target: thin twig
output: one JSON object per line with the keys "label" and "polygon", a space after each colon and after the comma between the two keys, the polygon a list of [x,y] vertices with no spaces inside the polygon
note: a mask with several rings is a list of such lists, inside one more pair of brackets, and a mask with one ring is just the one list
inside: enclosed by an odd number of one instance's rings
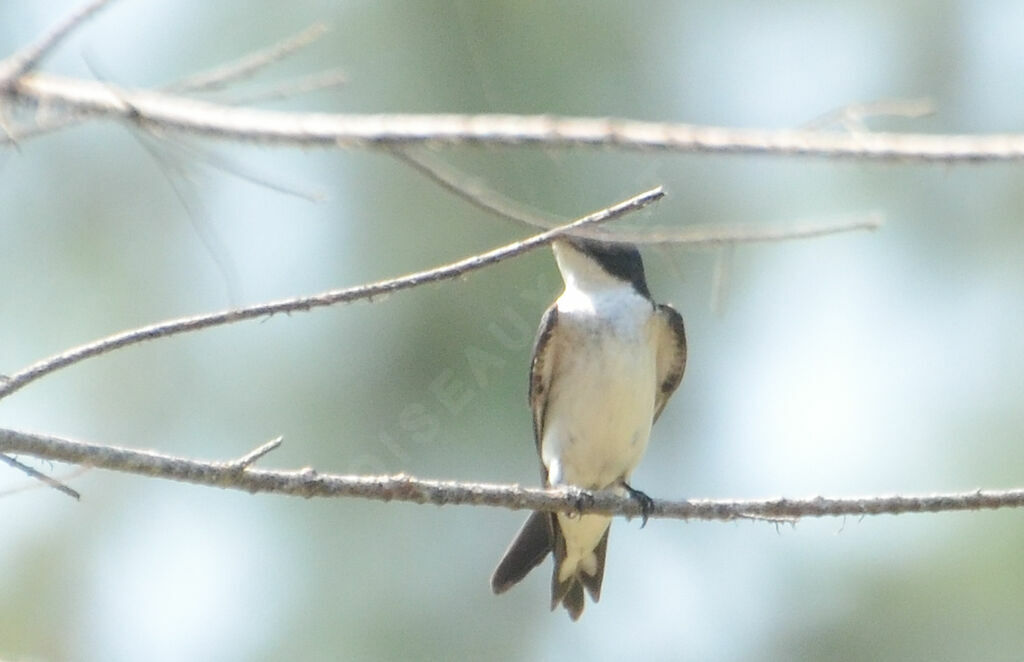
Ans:
{"label": "thin twig", "polygon": [[[878,229],[884,222],[883,213],[875,211],[864,214],[852,215],[828,221],[808,221],[785,225],[700,226],[696,225],[679,228],[649,227],[637,231],[623,230],[606,231],[602,228],[581,231],[576,234],[593,238],[648,245],[727,246],[738,244],[812,238],[836,233]],[[526,209],[519,203],[442,163],[421,154],[412,154],[409,150],[393,149],[391,154],[445,190],[480,209],[523,226],[549,228],[564,221],[554,220]]]}
{"label": "thin twig", "polygon": [[849,104],[841,108],[829,112],[804,124],[801,128],[808,129],[823,129],[837,123],[848,131],[867,131],[868,128],[863,121],[868,118],[886,116],[916,119],[935,113],[934,103],[928,98],[917,99],[886,99],[870,102]]}
{"label": "thin twig", "polygon": [[327,199],[327,195],[322,191],[302,188],[297,185],[285,184],[257,172],[250,166],[241,165],[212,151],[186,141],[177,141],[167,140],[162,137],[151,132],[147,134],[160,141],[162,145],[172,150],[177,150],[207,166],[251,184],[283,194],[311,202],[321,202]]}
{"label": "thin twig", "polygon": [[728,245],[720,248],[716,253],[712,279],[710,305],[712,312],[716,315],[721,315],[725,309],[725,302],[729,289],[729,282],[735,249],[733,245]]}
{"label": "thin twig", "polygon": [[17,147],[19,143],[39,136],[51,133],[80,124],[88,118],[70,116],[50,117],[43,121],[36,121],[34,125],[14,126],[5,126],[3,132],[0,136],[0,146],[7,144]]}
{"label": "thin twig", "polygon": [[236,460],[226,464],[227,468],[234,471],[242,471],[246,470],[257,461],[279,447],[283,441],[283,436],[279,436],[263,444]]}
{"label": "thin twig", "polygon": [[232,95],[228,103],[235,105],[246,105],[286,99],[301,95],[341,86],[346,83],[347,77],[342,71],[330,70],[301,77],[294,80],[271,84],[262,88]]}
{"label": "thin twig", "polygon": [[80,494],[76,491],[58,480],[22,463],[6,454],[0,452],[0,461],[5,463],[20,470],[29,476],[52,488],[69,496],[75,499],[80,499]]}
{"label": "thin twig", "polygon": [[[14,495],[38,489],[51,487],[44,481],[34,479],[23,484],[0,490],[0,498],[5,498]],[[92,467],[82,466],[77,466],[61,475],[53,479],[65,484],[69,481],[89,472]]]}
{"label": "thin twig", "polygon": [[35,42],[27,46],[0,62],[0,91],[3,91],[17,83],[18,79],[34,69],[66,36],[91,16],[108,4],[111,0],[94,0],[66,16]]}
{"label": "thin twig", "polygon": [[744,243],[773,242],[813,238],[834,234],[856,231],[874,231],[884,224],[884,214],[874,211],[838,217],[829,221],[802,221],[780,224],[746,225],[693,226],[678,228],[652,228],[648,231],[626,231],[603,234],[604,238],[651,245],[685,245],[691,247],[709,247],[728,246]]}
{"label": "thin twig", "polygon": [[326,33],[327,27],[319,22],[296,34],[266,48],[250,53],[236,60],[219,66],[210,70],[191,75],[168,85],[164,89],[171,92],[185,92],[192,93],[216,90],[253,75],[262,69],[291,55],[314,42]]}
{"label": "thin twig", "polygon": [[185,213],[194,232],[209,254],[216,269],[220,272],[225,288],[228,305],[235,305],[239,298],[239,278],[229,251],[217,232],[216,227],[209,219],[205,209],[194,189],[194,184],[182,167],[153,143],[156,138],[151,138],[152,133],[138,132],[130,132],[132,136],[160,171]]}
{"label": "thin twig", "polygon": [[602,118],[504,115],[361,115],[297,113],[234,107],[151,91],[116,89],[91,81],[65,78],[37,73],[21,77],[7,94],[23,101],[64,107],[74,113],[88,113],[191,134],[238,141],[269,142],[299,146],[392,148],[420,144],[530,145],[552,147],[598,146],[628,150],[808,156],[884,161],[927,161],[942,162],[1024,160],[1024,134],[939,135],[930,134],[747,129]]}
{"label": "thin twig", "polygon": [[421,174],[444,190],[484,211],[519,225],[536,228],[550,227],[562,222],[549,216],[544,216],[527,209],[521,204],[482,184],[478,178],[471,178],[450,165],[430,157],[423,153],[414,153],[412,150],[397,148],[389,152],[399,161]]}
{"label": "thin twig", "polygon": [[454,278],[519,255],[547,244],[578,229],[612,220],[630,212],[638,210],[663,197],[663,190],[658,187],[562,226],[469,258],[431,269],[373,283],[301,297],[292,298],[231,310],[167,321],[115,334],[44,359],[10,376],[7,381],[0,383],[0,400],[40,377],[88,358],[141,342],[249,319],[264,317],[279,313],[287,313],[360,300]]}
{"label": "thin twig", "polygon": [[[180,93],[212,91],[221,89],[237,81],[256,74],[259,70],[285,58],[312,43],[327,32],[326,26],[317,23],[297,34],[261,50],[255,51],[227,64],[189,76],[164,87],[164,91]],[[342,84],[345,79],[339,71],[329,71],[315,76],[305,77],[293,82],[250,94],[245,102],[250,103],[254,100],[260,100],[260,93],[267,98],[279,98],[287,95],[304,93]],[[6,126],[0,125],[0,129],[4,129],[4,135],[0,135],[0,144],[11,143],[78,124],[85,120],[87,116],[71,115],[53,119],[41,124],[15,132],[6,130]],[[89,16],[76,14],[76,24]],[[234,98],[231,102],[236,105],[244,102]]]}
{"label": "thin twig", "polygon": [[[349,497],[441,505],[482,505],[517,510],[572,511],[641,516],[641,506],[634,498],[611,491],[587,492],[526,488],[512,484],[489,484],[417,479],[403,474],[374,476],[321,474],[310,468],[294,471],[238,470],[235,462],[207,462],[157,453],[75,441],[0,428],[0,452],[15,452],[52,460],[145,476],[245,491],[309,497]],[[722,520],[751,519],[792,522],[799,518],[957,511],[1024,507],[1024,489],[905,496],[748,500],[655,500],[649,517],[694,520]]]}

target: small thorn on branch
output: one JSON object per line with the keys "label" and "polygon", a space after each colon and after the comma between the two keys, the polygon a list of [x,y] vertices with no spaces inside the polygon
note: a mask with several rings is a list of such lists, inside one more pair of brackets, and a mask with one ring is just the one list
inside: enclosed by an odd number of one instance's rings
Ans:
{"label": "small thorn on branch", "polygon": [[279,436],[256,448],[240,458],[227,464],[227,468],[236,472],[243,472],[260,459],[279,447],[283,442],[283,436]]}

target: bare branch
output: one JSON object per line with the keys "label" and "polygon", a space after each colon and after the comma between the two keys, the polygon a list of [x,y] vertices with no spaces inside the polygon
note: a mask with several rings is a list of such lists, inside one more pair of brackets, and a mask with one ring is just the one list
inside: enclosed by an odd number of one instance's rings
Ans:
{"label": "bare branch", "polygon": [[295,113],[226,106],[157,92],[113,88],[107,84],[40,74],[24,75],[8,91],[9,95],[26,103],[44,103],[66,108],[70,111],[136,122],[140,125],[230,140],[264,142],[302,146],[390,148],[418,144],[538,145],[548,147],[598,146],[632,150],[829,157],[884,161],[924,161],[947,162],[1014,160],[1024,159],[1024,134],[943,135],[881,132],[855,133],[824,131],[747,129],[602,118],[501,115],[367,115]]}
{"label": "bare branch", "polygon": [[508,245],[446,265],[396,278],[339,290],[332,290],[314,295],[293,298],[198,316],[167,321],[115,334],[44,359],[8,377],[7,381],[0,381],[0,400],[45,375],[91,357],[141,342],[249,319],[264,317],[279,313],[287,313],[360,300],[454,278],[519,255],[547,244],[578,229],[609,221],[642,208],[664,196],[663,190],[658,187],[588,215],[573,222]]}
{"label": "bare branch", "polygon": [[[0,428],[0,452],[14,452],[53,460],[145,476],[244,491],[310,497],[349,497],[441,505],[482,505],[516,510],[575,511],[623,515],[633,517],[641,515],[640,505],[631,497],[612,491],[585,492],[526,488],[512,484],[489,484],[417,479],[406,475],[361,476],[322,474],[308,468],[297,471],[272,471],[238,467],[238,462],[205,462],[151,452],[87,443]],[[798,518],[956,511],[1024,507],[1024,489],[909,496],[750,500],[655,500],[650,518],[717,520],[754,519],[791,523]]]}
{"label": "bare branch", "polygon": [[340,70],[329,70],[298,78],[294,80],[271,84],[263,88],[231,96],[229,103],[235,105],[244,105],[285,99],[300,95],[341,86],[347,82],[347,76]]}
{"label": "bare branch", "polygon": [[27,46],[0,62],[0,91],[4,91],[17,83],[18,79],[35,68],[42,59],[46,57],[72,31],[96,12],[108,4],[111,0],[93,0],[87,4],[71,13],[54,26],[37,41]]}
{"label": "bare branch", "polygon": [[864,122],[867,118],[885,116],[915,119],[929,115],[935,112],[934,104],[926,97],[916,99],[884,99],[871,102],[850,104],[838,109],[829,112],[803,125],[805,129],[824,129],[836,123],[849,131],[869,131]]}
{"label": "bare branch", "polygon": [[478,178],[472,178],[445,163],[421,153],[414,153],[408,149],[394,148],[390,153],[398,160],[421,174],[444,190],[484,211],[519,225],[535,228],[556,226],[559,221],[548,216],[544,216],[527,209],[521,204],[484,185]]}
{"label": "bare branch", "polygon": [[299,33],[270,46],[246,55],[236,60],[207,71],[194,74],[168,85],[164,89],[173,92],[203,92],[216,90],[253,75],[262,69],[291,55],[314,42],[326,33],[328,27],[317,22]]}
{"label": "bare branch", "polygon": [[20,470],[29,476],[77,500],[81,497],[78,492],[59,481],[29,466],[22,463],[6,454],[0,453],[0,461]]}
{"label": "bare branch", "polygon": [[202,164],[245,182],[283,194],[312,202],[321,202],[327,198],[326,193],[274,180],[270,177],[257,172],[250,166],[244,165],[221,156],[215,152],[199,146],[188,141],[177,141],[167,140],[162,136],[151,132],[140,134],[141,139],[152,138],[158,141],[162,147],[170,151],[176,151]]}
{"label": "bare branch", "polygon": [[634,243],[645,243],[651,245],[725,246],[741,243],[773,242],[813,238],[839,233],[864,230],[872,231],[878,229],[884,222],[884,216],[880,211],[871,212],[840,217],[830,221],[811,221],[780,224],[720,226],[694,226],[675,229],[663,228],[654,228],[649,232],[626,232],[606,233],[604,237]]}
{"label": "bare branch", "polygon": [[[261,69],[287,57],[315,41],[328,31],[325,25],[317,23],[289,38],[224,65],[189,76],[164,87],[164,91],[180,93],[215,91],[257,73]],[[249,94],[243,98],[232,99],[234,105],[306,93],[343,84],[346,78],[338,71],[328,71],[284,84],[279,84]],[[0,139],[0,145],[37,136],[80,123],[86,118],[74,114],[51,119],[34,127],[15,132],[0,124],[4,132]],[[75,14],[75,25],[89,15]],[[0,62],[0,82],[7,80],[3,76],[3,62]],[[8,82],[12,82],[26,72],[21,72]]]}
{"label": "bare branch", "polygon": [[[574,234],[598,239],[614,240],[647,245],[727,246],[743,243],[767,242],[819,237],[830,234],[862,230],[875,230],[884,223],[884,215],[878,211],[821,222],[800,222],[789,225],[702,226],[694,225],[681,228],[649,227],[637,231],[621,230],[607,231],[602,228],[580,231]],[[425,176],[443,189],[484,211],[524,226],[549,228],[561,222],[528,210],[518,203],[447,165],[421,154],[412,154],[409,150],[394,149],[390,152],[399,160]]]}
{"label": "bare branch", "polygon": [[[50,486],[44,481],[35,479],[7,489],[0,490],[0,498],[8,497],[17,494],[42,488],[49,488]],[[89,472],[92,468],[83,466],[77,466],[55,479],[64,484],[69,481],[82,475]]]}

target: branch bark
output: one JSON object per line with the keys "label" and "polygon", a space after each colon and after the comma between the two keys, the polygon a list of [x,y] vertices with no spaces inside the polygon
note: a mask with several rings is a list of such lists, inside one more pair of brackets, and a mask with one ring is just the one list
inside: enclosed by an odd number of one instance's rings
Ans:
{"label": "branch bark", "polygon": [[[628,496],[609,491],[587,492],[527,488],[514,484],[491,484],[417,479],[407,475],[362,476],[322,474],[308,467],[294,472],[253,469],[251,463],[280,444],[278,438],[233,461],[207,462],[152,452],[89,443],[0,428],[0,453],[17,453],[45,459],[145,476],[250,492],[325,498],[347,497],[441,505],[470,505],[499,507],[513,510],[572,511],[640,517],[640,505]],[[1024,489],[907,496],[748,500],[690,500],[674,501],[655,499],[650,518],[697,520],[757,519],[791,521],[809,517],[855,516],[1011,508],[1024,507]]]}
{"label": "branch bark", "polygon": [[883,161],[963,162],[1021,160],[1024,156],[1024,134],[947,135],[879,132],[852,133],[806,130],[775,130],[648,122],[609,118],[508,115],[323,114],[286,112],[232,107],[159,92],[124,88],[105,83],[32,73],[14,81],[5,94],[12,100],[63,109],[73,115],[91,115],[131,122],[145,128],[245,142],[285,144],[296,146],[392,148],[421,144],[529,145],[550,148],[593,146],[628,150],[805,156]]}
{"label": "branch bark", "polygon": [[24,75],[32,70],[72,32],[94,14],[107,5],[111,0],[94,0],[71,13],[45,33],[35,42],[23,48],[0,62],[0,91],[6,91],[11,87]]}

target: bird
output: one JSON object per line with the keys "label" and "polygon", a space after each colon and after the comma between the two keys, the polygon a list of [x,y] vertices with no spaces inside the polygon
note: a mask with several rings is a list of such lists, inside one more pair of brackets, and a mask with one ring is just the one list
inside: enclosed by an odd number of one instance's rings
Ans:
{"label": "bird", "polygon": [[[652,427],[681,381],[688,356],[683,317],[668,304],[654,302],[648,288],[642,257],[634,244],[566,235],[551,244],[565,288],[543,314],[534,344],[529,374],[529,402],[532,410],[534,437],[541,464],[541,480],[546,487],[581,491],[612,489],[623,491],[640,501],[645,521],[653,500],[629,484],[630,477],[645,452]],[[551,610],[563,605],[573,622],[583,614],[586,590],[595,604],[600,598],[611,517],[601,514],[536,512],[531,514],[505,552],[491,578],[492,592],[501,594],[519,582],[551,553],[554,559],[551,587]]]}

